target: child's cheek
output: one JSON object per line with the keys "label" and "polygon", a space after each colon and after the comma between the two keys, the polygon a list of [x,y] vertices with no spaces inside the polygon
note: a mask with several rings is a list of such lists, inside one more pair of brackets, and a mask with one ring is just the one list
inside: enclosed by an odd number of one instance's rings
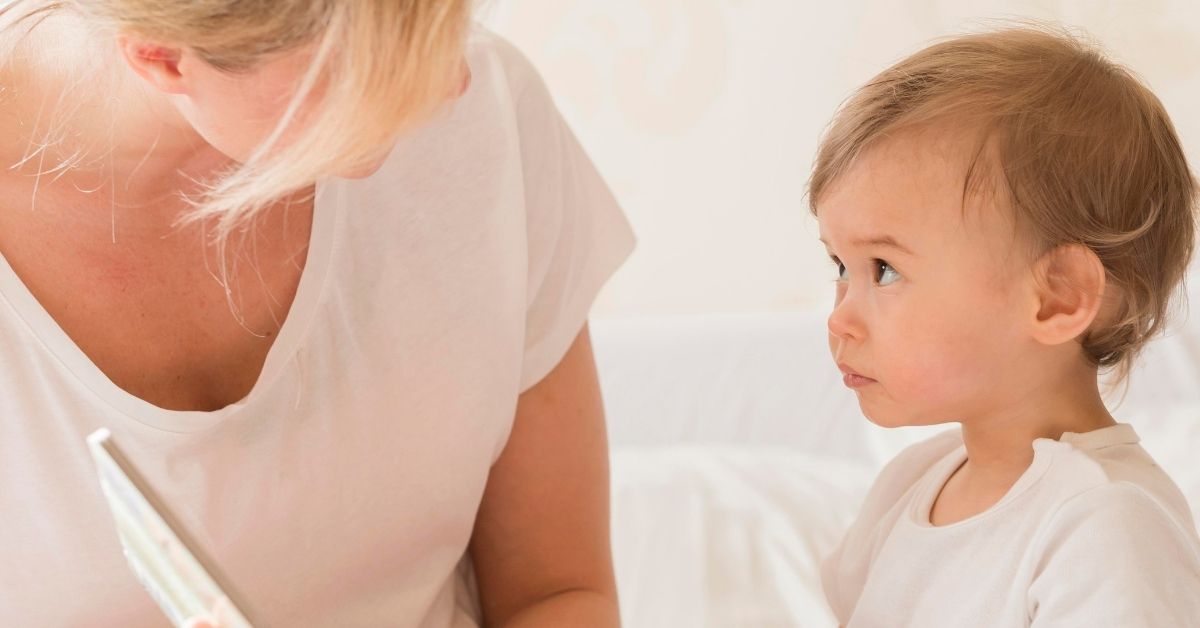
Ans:
{"label": "child's cheek", "polygon": [[[903,401],[925,413],[939,414],[956,412],[962,401],[981,385],[987,384],[980,381],[978,336],[971,329],[963,329],[955,318],[929,316],[924,320],[907,322],[898,332],[904,337],[902,342],[898,338],[896,343],[902,350],[889,353],[888,360],[891,373],[889,390],[898,401]],[[953,420],[943,417],[928,416],[927,421]]]}

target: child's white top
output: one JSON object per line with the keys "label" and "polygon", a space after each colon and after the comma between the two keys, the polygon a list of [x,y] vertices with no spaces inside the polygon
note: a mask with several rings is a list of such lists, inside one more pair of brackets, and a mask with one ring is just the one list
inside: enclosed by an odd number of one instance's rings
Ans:
{"label": "child's white top", "polygon": [[948,478],[967,459],[960,430],[949,431],[905,450],[885,468],[870,491],[857,520],[823,567],[823,588],[839,622],[848,628],[887,627],[1087,627],[1200,626],[1200,543],[1185,497],[1140,445],[1132,426],[1122,424],[1083,434],[1066,433],[1060,440],[1039,439],[1033,443],[1034,461],[1004,497],[987,511],[951,525],[935,527],[929,523],[930,507]]}
{"label": "child's white top", "polygon": [[266,626],[463,627],[477,623],[468,568],[460,569],[490,467],[507,441],[518,396],[555,366],[582,328],[595,293],[632,249],[632,233],[614,199],[557,112],[542,81],[524,58],[508,44],[481,31],[468,51],[473,84],[446,112],[406,136],[379,171],[367,179],[319,184],[307,261],[291,311],[267,357],[261,376],[246,399],[215,412],[166,411],[124,392],[106,377],[49,317],[7,264],[0,263],[0,580],[0,617],[4,626],[161,626],[167,623],[127,566],[85,442],[86,434],[105,425],[210,552]]}

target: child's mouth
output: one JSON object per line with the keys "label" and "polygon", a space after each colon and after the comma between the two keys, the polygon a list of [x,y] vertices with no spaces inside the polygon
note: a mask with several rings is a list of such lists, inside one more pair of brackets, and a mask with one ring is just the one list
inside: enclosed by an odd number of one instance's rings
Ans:
{"label": "child's mouth", "polygon": [[843,364],[838,364],[838,368],[843,374],[843,381],[846,386],[853,389],[860,388],[876,382],[874,379],[861,375],[849,367]]}
{"label": "child's mouth", "polygon": [[843,375],[843,381],[846,386],[853,389],[862,388],[877,381],[861,375],[848,373]]}

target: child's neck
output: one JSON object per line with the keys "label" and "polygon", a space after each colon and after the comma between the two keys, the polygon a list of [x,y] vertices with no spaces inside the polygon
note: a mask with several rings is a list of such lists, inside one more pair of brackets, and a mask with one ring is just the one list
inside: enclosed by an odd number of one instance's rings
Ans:
{"label": "child's neck", "polygon": [[935,502],[930,518],[933,525],[945,525],[980,513],[999,501],[1031,464],[1034,454],[1032,443],[1039,438],[1059,439],[1066,432],[1083,433],[1117,424],[1102,401],[1093,368],[1091,377],[1080,377],[1078,372],[1066,377],[1043,380],[1036,388],[1013,398],[1012,403],[992,414],[962,421],[962,433],[968,459],[948,480]]}
{"label": "child's neck", "polygon": [[1036,389],[1024,392],[1005,407],[989,415],[962,421],[963,440],[967,450],[969,464],[978,469],[1001,469],[1014,466],[1027,467],[1033,456],[1032,443],[1039,438],[1059,439],[1066,432],[1084,433],[1117,424],[1104,405],[1094,373],[1091,377],[1066,377],[1043,381]]}

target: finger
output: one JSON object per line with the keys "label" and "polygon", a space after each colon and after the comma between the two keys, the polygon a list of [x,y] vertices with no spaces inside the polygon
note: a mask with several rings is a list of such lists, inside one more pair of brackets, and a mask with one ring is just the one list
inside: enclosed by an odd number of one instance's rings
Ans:
{"label": "finger", "polygon": [[205,615],[193,617],[186,620],[181,628],[220,628],[219,624],[211,616]]}

